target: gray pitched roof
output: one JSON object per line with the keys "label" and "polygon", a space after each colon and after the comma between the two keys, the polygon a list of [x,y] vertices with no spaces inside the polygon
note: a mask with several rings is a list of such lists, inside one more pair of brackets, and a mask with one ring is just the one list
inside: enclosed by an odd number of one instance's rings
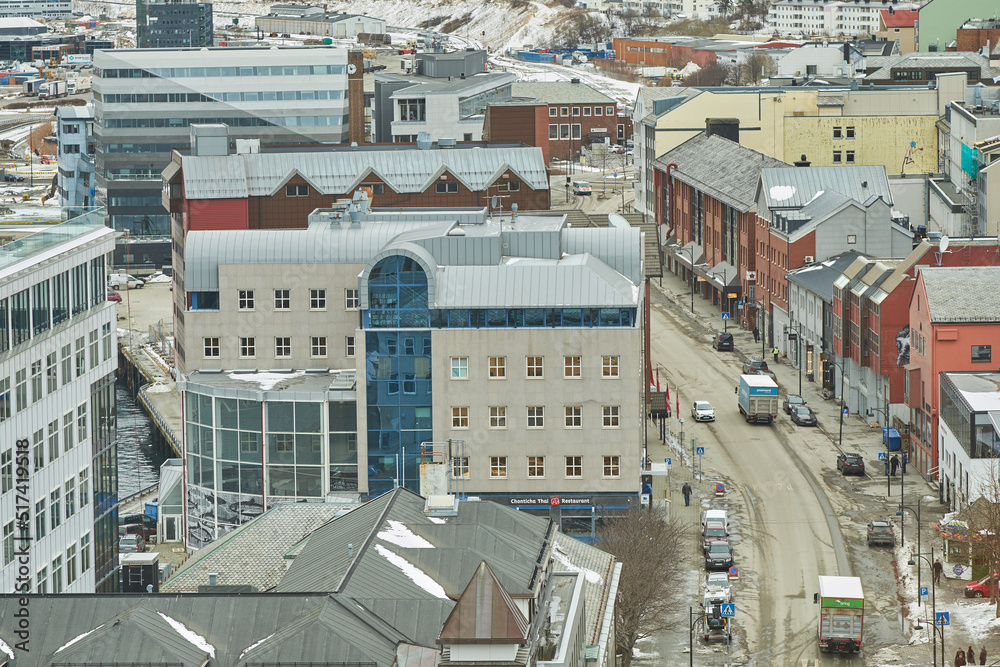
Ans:
{"label": "gray pitched roof", "polygon": [[708,136],[702,132],[657,159],[655,164],[662,169],[672,162],[679,166],[671,172],[673,177],[704,192],[730,206],[744,212],[750,210],[755,202],[755,195],[761,169],[787,167],[786,163],[716,135]]}
{"label": "gray pitched roof", "polygon": [[584,83],[519,81],[512,84],[512,95],[516,97],[532,98],[547,104],[599,104],[614,105],[617,101]]}
{"label": "gray pitched roof", "polygon": [[[984,57],[977,52],[954,52],[938,53],[913,52],[881,57],[885,59],[876,62],[883,67],[865,77],[865,81],[892,80],[892,69],[917,69],[917,68],[962,70],[971,67],[980,67],[980,79],[991,79],[1000,73],[1000,68],[991,66],[988,58]],[[869,57],[869,62],[866,66],[871,70],[874,59]]]}
{"label": "gray pitched roof", "polygon": [[920,272],[925,287],[929,314],[933,323],[991,323],[1000,322],[1000,267],[973,267],[921,267]]}
{"label": "gray pitched roof", "polygon": [[815,294],[828,303],[832,303],[833,293],[833,283],[853,261],[859,257],[863,257],[867,255],[852,250],[819,263],[809,265],[795,270],[787,274],[788,281],[799,285],[808,291]]}
{"label": "gray pitched roof", "polygon": [[833,191],[865,204],[872,196],[879,196],[891,207],[893,200],[884,166],[830,166],[826,167],[800,167],[766,168],[762,170],[760,184],[767,209],[800,209],[824,192]]}

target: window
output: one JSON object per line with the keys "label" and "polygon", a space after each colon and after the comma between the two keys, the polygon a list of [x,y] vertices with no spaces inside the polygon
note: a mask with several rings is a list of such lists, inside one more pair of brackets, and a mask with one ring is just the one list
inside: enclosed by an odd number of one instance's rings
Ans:
{"label": "window", "polygon": [[846,138],[850,139],[854,139],[855,137],[855,127],[853,126],[850,126],[846,127]]}
{"label": "window", "polygon": [[506,379],[506,357],[491,357],[489,359],[489,379]]}
{"label": "window", "polygon": [[614,116],[615,114],[615,110],[613,106],[607,106],[606,109],[606,115],[609,116]]}
{"label": "window", "polygon": [[502,479],[507,477],[507,456],[490,456],[490,478]]}
{"label": "window", "polygon": [[43,567],[37,571],[36,576],[37,585],[36,586],[36,592],[40,594],[44,594],[48,593],[47,578],[47,567]]}
{"label": "window", "polygon": [[566,456],[565,459],[566,464],[565,471],[565,476],[569,478],[582,478],[582,456]]}
{"label": "window", "polygon": [[469,478],[469,457],[454,457],[452,460],[452,474],[453,478]]}
{"label": "window", "polygon": [[64,494],[66,510],[66,519],[69,519],[75,512],[75,478],[71,478],[65,482],[64,489]]}
{"label": "window", "polygon": [[543,357],[539,356],[530,356],[526,358],[526,376],[529,378],[543,378]]}
{"label": "window", "polygon": [[13,489],[13,449],[6,449],[0,456],[0,475],[2,475],[2,487],[0,487],[0,493],[6,493]]}
{"label": "window", "polygon": [[544,406],[527,406],[527,428],[544,428]]}
{"label": "window", "polygon": [[489,427],[493,429],[506,429],[506,406],[491,406],[489,409]]}
{"label": "window", "polygon": [[620,424],[620,406],[603,406],[603,428],[619,428]]}
{"label": "window", "polygon": [[13,562],[15,556],[14,543],[14,521],[10,521],[3,526],[3,533],[2,537],[3,541],[3,562],[5,566]]}
{"label": "window", "polygon": [[238,290],[238,306],[239,310],[254,310],[254,290]]}
{"label": "window", "polygon": [[558,139],[559,134],[558,133],[559,124],[549,124],[549,139]]}
{"label": "window", "polygon": [[601,106],[595,106],[594,109],[594,115],[597,116],[602,116],[603,114],[603,107]]}
{"label": "window", "polygon": [[604,355],[602,358],[602,376],[605,378],[619,378],[619,355]]}
{"label": "window", "polygon": [[72,449],[74,445],[74,432],[73,428],[74,422],[74,412],[71,410],[63,415],[63,441],[64,453]]}
{"label": "window", "polygon": [[556,107],[549,107],[548,111],[549,113],[549,117],[555,117],[558,115],[558,111]]}
{"label": "window", "polygon": [[572,139],[581,139],[582,134],[581,133],[581,124],[572,124]]}
{"label": "window", "polygon": [[72,347],[68,343],[67,345],[63,346],[61,352],[61,365],[62,369],[63,385],[65,385],[71,381],[72,377],[72,370],[71,357]]}
{"label": "window", "polygon": [[373,195],[380,195],[384,194],[385,190],[383,183],[362,183],[360,188],[365,188],[370,189]]}
{"label": "window", "polygon": [[77,546],[74,543],[66,550],[66,570],[67,586],[71,585],[77,578],[76,561]]}
{"label": "window", "polygon": [[240,337],[240,358],[251,358],[255,357],[255,337]]}
{"label": "window", "polygon": [[83,442],[87,436],[87,403],[81,403],[77,409],[77,434],[78,442]]}
{"label": "window", "polygon": [[347,357],[354,357],[356,353],[355,336],[347,336],[345,340],[345,353]]}
{"label": "window", "polygon": [[274,289],[274,310],[286,310],[290,309],[290,289]]}
{"label": "window", "polygon": [[469,409],[466,405],[461,407],[452,407],[452,428],[459,429],[467,429],[469,426]]}
{"label": "window", "polygon": [[560,139],[570,139],[570,124],[560,124]]}
{"label": "window", "polygon": [[544,456],[529,456],[527,462],[527,474],[529,478],[540,478],[544,477]]}
{"label": "window", "polygon": [[587,117],[591,116],[591,107],[583,107],[583,116]]}
{"label": "window", "polygon": [[290,337],[275,337],[275,358],[286,358],[291,357],[291,350]]}
{"label": "window", "polygon": [[845,153],[846,163],[849,164],[855,164],[855,151],[851,150],[847,150]]}
{"label": "window", "polygon": [[581,374],[581,356],[564,356],[564,378],[579,378]]}
{"label": "window", "polygon": [[971,349],[971,363],[989,363],[991,360],[991,345],[973,345]]}
{"label": "window", "polygon": [[40,540],[46,533],[47,524],[46,519],[46,500],[43,498],[35,503],[35,540]]}
{"label": "window", "polygon": [[326,307],[326,289],[310,289],[310,310],[324,310]]}
{"label": "window", "polygon": [[47,392],[50,394],[54,392],[58,387],[57,364],[57,354],[53,352],[47,355],[46,366],[46,376]]}
{"label": "window", "polygon": [[608,478],[615,478],[620,477],[620,456],[617,455],[603,456],[603,477]]}
{"label": "window", "polygon": [[85,338],[80,336],[75,343],[75,373],[76,377],[81,377],[86,371],[86,351]]}
{"label": "window", "polygon": [[838,164],[842,163],[842,151],[837,150],[839,151],[833,151],[833,156],[832,160],[834,164]]}
{"label": "window", "polygon": [[56,460],[60,454],[59,447],[59,421],[58,418],[48,424],[48,446],[49,453],[48,460],[50,463]]}
{"label": "window", "polygon": [[561,107],[560,114],[562,116],[568,116],[569,114],[569,108],[567,107]]}
{"label": "window", "polygon": [[42,430],[39,430],[34,433],[33,440],[33,447],[32,447],[34,471],[36,472],[42,469],[45,465],[44,448],[43,439],[44,441],[44,434]]}
{"label": "window", "polygon": [[838,139],[842,138],[842,132],[843,128],[839,126],[835,126],[834,128],[833,126],[833,137],[834,139]]}
{"label": "window", "polygon": [[309,185],[285,185],[285,191],[286,197],[305,197],[309,196]]}
{"label": "window", "polygon": [[497,190],[499,192],[520,192],[520,181],[512,180],[514,181],[503,181],[496,184]]}
{"label": "window", "polygon": [[88,533],[81,538],[80,546],[81,566],[81,574],[89,570],[91,566],[90,543],[90,534]]}
{"label": "window", "polygon": [[398,100],[399,120],[405,122],[417,122],[426,120],[426,106],[425,99],[421,98],[416,98],[412,99],[404,99]]}
{"label": "window", "polygon": [[565,428],[582,428],[582,406],[565,406]]}
{"label": "window", "polygon": [[468,379],[468,357],[451,357],[451,379]]}
{"label": "window", "polygon": [[575,116],[579,116],[581,115],[581,111],[580,107],[572,107],[572,115]]}
{"label": "window", "polygon": [[356,310],[359,306],[359,289],[345,289],[345,308],[348,310]]}
{"label": "window", "polygon": [[11,417],[12,413],[11,407],[10,384],[10,378],[0,378],[0,424]]}
{"label": "window", "polygon": [[89,493],[89,472],[86,468],[80,471],[78,477],[79,483],[78,485],[80,506],[82,510],[90,502]]}
{"label": "window", "polygon": [[26,409],[28,404],[27,395],[27,369],[22,368],[16,371],[15,375],[16,381],[15,393],[16,395],[16,411],[20,411]]}
{"label": "window", "polygon": [[311,357],[327,357],[327,338],[324,336],[315,336],[311,338]]}
{"label": "window", "polygon": [[42,360],[31,362],[31,390],[32,402],[37,402],[43,397],[42,368]]}
{"label": "window", "polygon": [[59,486],[50,492],[50,529],[54,531],[61,523],[62,519],[61,508],[61,497],[62,491]]}
{"label": "window", "polygon": [[204,358],[218,358],[220,355],[220,339],[217,337],[207,337],[203,339],[204,343]]}
{"label": "window", "polygon": [[458,182],[438,182],[436,185],[436,191],[438,194],[451,193],[458,193]]}

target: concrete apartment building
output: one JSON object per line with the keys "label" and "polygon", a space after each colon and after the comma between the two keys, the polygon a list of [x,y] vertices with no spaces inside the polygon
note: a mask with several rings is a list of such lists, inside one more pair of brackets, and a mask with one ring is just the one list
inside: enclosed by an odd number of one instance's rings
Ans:
{"label": "concrete apartment building", "polygon": [[[117,351],[115,347],[115,306],[106,300],[106,257],[114,245],[113,232],[104,225],[103,211],[95,211],[32,234],[4,230],[9,241],[0,247],[0,498],[2,533],[2,564],[0,580],[4,590],[42,593],[116,591],[118,578],[117,455],[114,390]],[[29,580],[18,579],[26,567]]]}
{"label": "concrete apartment building", "polygon": [[[899,53],[904,54],[916,51],[916,23],[919,15],[917,10],[904,10],[886,9],[879,12],[879,28],[875,34],[876,38],[895,42]],[[962,50],[974,50],[972,49],[958,49]]]}
{"label": "concrete apartment building", "polygon": [[137,47],[142,48],[157,48],[208,47],[213,46],[214,33],[212,4],[187,0],[174,0],[166,2],[146,2],[146,0],[136,0],[137,26]]}
{"label": "concrete apartment building", "polygon": [[422,482],[420,461],[443,464],[448,486],[505,504],[547,509],[554,495],[575,509],[564,511],[565,522],[586,520],[606,506],[631,506],[638,501],[637,465],[641,456],[640,327],[643,238],[638,229],[570,229],[563,215],[502,215],[482,209],[371,209],[360,194],[353,203],[311,213],[308,229],[190,231],[185,238],[182,288],[175,287],[179,385],[185,399],[188,545],[200,547],[277,502],[319,501],[331,494],[378,495],[399,484],[415,490]]}
{"label": "concrete apartment building", "polygon": [[0,0],[0,17],[26,17],[49,20],[68,18],[73,15],[72,0]]}
{"label": "concrete apartment building", "polygon": [[61,204],[68,217],[73,217],[95,207],[95,150],[93,129],[94,121],[94,105],[91,103],[84,106],[57,106],[55,113],[58,126],[58,190],[61,200]]}
{"label": "concrete apartment building", "polygon": [[385,20],[363,15],[349,14],[342,12],[326,12],[326,6],[295,5],[287,4],[277,4],[271,6],[267,15],[255,17],[255,26],[264,33],[292,34],[336,38],[355,38],[360,34],[383,34],[387,31]]}
{"label": "concrete apartment building", "polygon": [[[251,47],[236,49],[117,49],[97,52],[94,57],[94,77],[97,201],[106,206],[112,229],[131,234],[131,269],[151,269],[170,264],[169,217],[161,202],[161,172],[168,165],[173,148],[189,147],[190,124],[225,123],[234,139],[257,139],[266,144],[343,143],[349,139],[349,124],[348,79],[360,82],[362,74],[356,66],[354,74],[348,74],[348,50],[329,47]],[[363,109],[357,108],[358,122],[363,124]],[[119,254],[114,263],[124,264]]]}
{"label": "concrete apartment building", "polygon": [[888,3],[881,0],[838,0],[833,2],[812,0],[779,0],[771,4],[769,15],[769,22],[777,34],[788,36],[810,36],[823,35],[832,37],[843,36],[870,36],[879,30],[879,16],[881,11],[886,9],[888,4],[895,9],[916,9],[917,5],[890,0]]}

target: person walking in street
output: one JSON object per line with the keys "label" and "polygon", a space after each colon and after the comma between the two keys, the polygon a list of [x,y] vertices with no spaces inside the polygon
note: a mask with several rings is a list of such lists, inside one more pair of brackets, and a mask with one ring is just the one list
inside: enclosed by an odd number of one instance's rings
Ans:
{"label": "person walking in street", "polygon": [[940,582],[941,576],[943,572],[943,566],[940,559],[936,559],[933,568],[933,581],[934,585],[938,585]]}
{"label": "person walking in street", "polygon": [[759,329],[755,326],[752,333],[753,333],[755,343],[759,343]]}
{"label": "person walking in street", "polygon": [[987,651],[984,645],[981,648],[979,655],[979,665],[987,665]]}
{"label": "person walking in street", "polygon": [[692,488],[689,483],[685,482],[682,488],[682,493],[684,497],[685,501],[685,506],[690,506],[690,497],[692,493]]}
{"label": "person walking in street", "polygon": [[976,665],[976,656],[975,652],[974,647],[970,645],[966,654],[968,665]]}
{"label": "person walking in street", "polygon": [[899,457],[894,454],[890,460],[890,475],[895,477],[899,464]]}
{"label": "person walking in street", "polygon": [[774,362],[778,362],[780,353],[779,349],[776,345],[773,349],[773,352]]}
{"label": "person walking in street", "polygon": [[908,453],[904,452],[902,456],[901,464],[902,466],[902,474],[905,475],[906,473],[907,464],[908,460]]}
{"label": "person walking in street", "polygon": [[954,661],[954,667],[965,667],[967,663],[963,649],[959,649],[956,654]]}

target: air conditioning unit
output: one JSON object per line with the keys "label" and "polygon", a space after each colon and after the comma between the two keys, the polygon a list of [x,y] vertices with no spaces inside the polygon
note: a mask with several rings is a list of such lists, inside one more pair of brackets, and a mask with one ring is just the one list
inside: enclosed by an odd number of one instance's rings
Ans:
{"label": "air conditioning unit", "polygon": [[810,264],[814,262],[815,260],[814,256],[808,255],[804,257],[804,261],[806,264]]}

